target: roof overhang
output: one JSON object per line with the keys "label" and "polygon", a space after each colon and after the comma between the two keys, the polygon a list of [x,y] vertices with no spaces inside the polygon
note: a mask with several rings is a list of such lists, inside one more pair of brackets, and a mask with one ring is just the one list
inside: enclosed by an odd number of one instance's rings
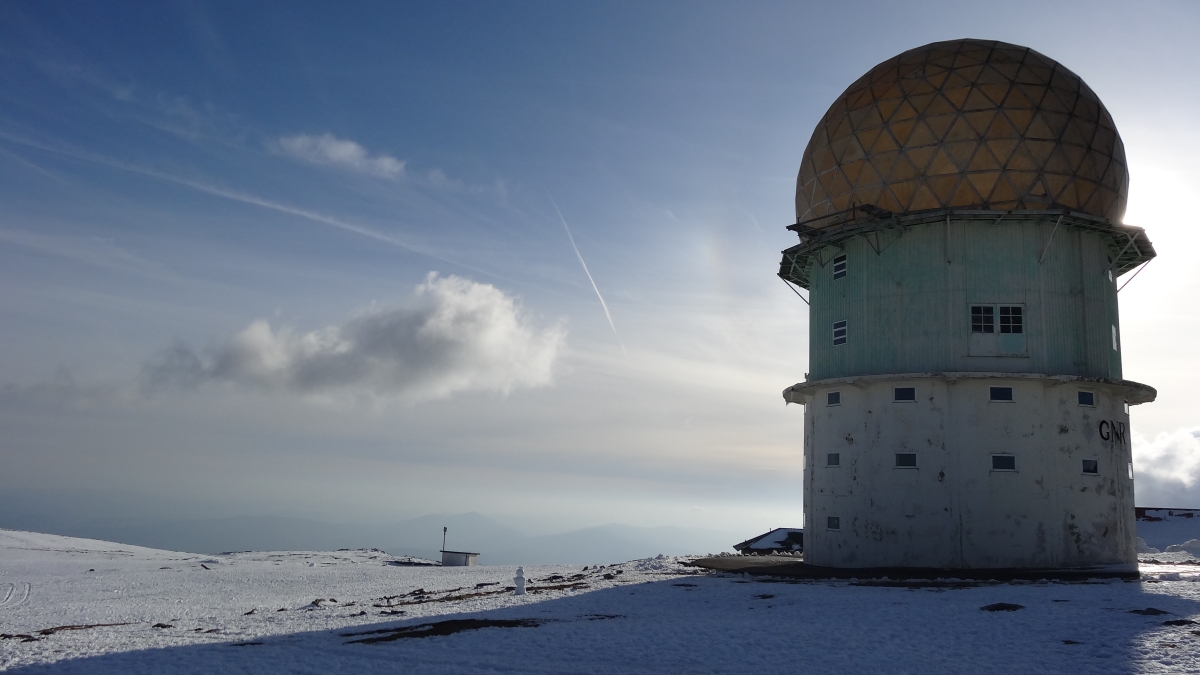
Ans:
{"label": "roof overhang", "polygon": [[787,229],[797,232],[801,243],[783,251],[779,277],[803,288],[809,288],[809,271],[813,261],[823,268],[832,257],[829,248],[841,248],[842,242],[854,237],[863,236],[877,253],[886,248],[888,235],[894,235],[893,241],[910,227],[944,221],[979,220],[998,224],[1007,219],[1034,219],[1053,224],[1097,232],[1108,239],[1111,247],[1116,251],[1111,267],[1114,278],[1132,270],[1155,257],[1156,253],[1143,228],[1111,222],[1105,219],[1069,210],[1016,210],[1004,211],[984,210],[940,209],[902,214],[893,214],[877,207],[859,206],[845,211],[789,225]]}
{"label": "roof overhang", "polygon": [[865,386],[875,382],[894,380],[907,380],[937,378],[946,380],[952,383],[962,380],[977,379],[1029,380],[1040,381],[1049,386],[1058,386],[1070,384],[1097,385],[1119,391],[1130,405],[1154,402],[1158,391],[1151,386],[1132,381],[1067,375],[1050,375],[1034,373],[980,372],[927,372],[852,376],[802,382],[786,388],[782,393],[786,403],[806,404],[815,394],[817,389],[838,385]]}

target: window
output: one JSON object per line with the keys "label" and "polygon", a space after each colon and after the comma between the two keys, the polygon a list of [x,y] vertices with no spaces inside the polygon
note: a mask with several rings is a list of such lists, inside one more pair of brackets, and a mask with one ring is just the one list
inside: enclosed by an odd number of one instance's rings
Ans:
{"label": "window", "polygon": [[990,400],[992,401],[1013,402],[1013,391],[1012,387],[990,387]]}
{"label": "window", "polygon": [[992,455],[992,471],[1016,471],[1015,456],[1011,455]]}
{"label": "window", "polygon": [[[999,312],[999,334],[1023,334],[1023,307],[1018,305],[1002,305],[997,307]],[[997,333],[995,321],[997,306],[987,305],[971,305],[972,333]]]}
{"label": "window", "polygon": [[828,392],[827,397],[827,406],[835,406],[840,405],[840,392]]}
{"label": "window", "polygon": [[895,453],[895,468],[917,468],[917,458],[916,453]]}
{"label": "window", "polygon": [[901,402],[915,402],[916,399],[914,387],[896,387],[894,390],[894,401]]}
{"label": "window", "polygon": [[1027,349],[1025,325],[1025,306],[1018,304],[970,304],[971,333],[969,335],[968,356],[999,357],[1027,357]]}
{"label": "window", "polygon": [[847,258],[845,254],[837,256],[833,260],[833,278],[837,279],[845,277],[847,273]]}
{"label": "window", "polygon": [[827,530],[840,530],[840,517],[829,516],[827,519]]}
{"label": "window", "polygon": [[1131,481],[1134,477],[1133,465],[1132,463],[1128,463],[1127,467],[1128,471],[1128,476]]}
{"label": "window", "polygon": [[1095,396],[1093,392],[1085,391],[1078,391],[1078,406],[1095,407]]}
{"label": "window", "polygon": [[1082,462],[1082,474],[1089,474],[1098,475],[1098,461],[1094,459],[1084,459]]}
{"label": "window", "polygon": [[827,453],[827,466],[834,467],[840,466],[840,453]]}
{"label": "window", "polygon": [[833,345],[839,345],[846,344],[847,340],[847,320],[833,322]]}
{"label": "window", "polygon": [[1023,314],[1021,306],[999,306],[1000,330],[1000,334],[1023,334]]}
{"label": "window", "polygon": [[1119,351],[1119,346],[1118,333],[1117,329],[1115,325],[1111,326],[1112,332],[1112,347],[1114,351]]}
{"label": "window", "polygon": [[972,333],[994,333],[994,308],[989,305],[971,305]]}

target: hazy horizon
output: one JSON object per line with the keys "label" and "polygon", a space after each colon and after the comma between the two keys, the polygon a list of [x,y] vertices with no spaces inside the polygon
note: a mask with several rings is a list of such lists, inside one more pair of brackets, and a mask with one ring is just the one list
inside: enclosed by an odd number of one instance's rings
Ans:
{"label": "hazy horizon", "polygon": [[[699,528],[634,526],[617,523],[607,523],[560,531],[545,531],[530,523],[490,517],[477,512],[429,514],[406,519],[341,522],[281,515],[168,518],[147,515],[117,518],[74,515],[10,512],[6,529],[95,539],[125,545],[209,555],[248,551],[332,551],[348,549],[379,549],[390,553],[440,561],[444,530],[446,550],[469,550],[480,554],[480,564],[606,564],[659,555],[707,554],[732,551],[733,544],[756,535]],[[11,502],[0,501],[0,507],[11,507]]]}

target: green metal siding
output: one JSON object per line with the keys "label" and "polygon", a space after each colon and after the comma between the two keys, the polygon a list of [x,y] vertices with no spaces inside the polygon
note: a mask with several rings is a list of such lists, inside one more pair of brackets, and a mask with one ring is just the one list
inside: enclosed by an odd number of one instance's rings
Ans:
{"label": "green metal siding", "polygon": [[[1045,219],[1011,217],[994,222],[964,219],[917,225],[881,234],[878,240],[856,235],[810,259],[810,379],[893,373],[932,372],[1024,372],[1122,379],[1120,353],[1112,349],[1112,326],[1118,326],[1116,288],[1107,273],[1113,252],[1106,238],[1097,232],[1061,225],[1046,248],[1054,224]],[[1019,305],[1024,308],[1025,356],[971,356],[970,306],[974,304]],[[839,320],[848,321],[848,344],[832,345],[832,323]],[[842,251],[847,255],[848,276],[832,279],[832,258]]]}

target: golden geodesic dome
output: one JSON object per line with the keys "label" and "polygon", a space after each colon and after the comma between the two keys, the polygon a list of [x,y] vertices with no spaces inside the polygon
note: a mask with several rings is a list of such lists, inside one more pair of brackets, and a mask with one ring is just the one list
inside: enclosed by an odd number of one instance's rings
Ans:
{"label": "golden geodesic dome", "polygon": [[[1111,117],[1094,92],[1074,73],[1034,50],[1002,42],[964,39],[929,44],[903,53],[876,66],[847,88],[819,122],[804,153],[797,184],[796,209],[798,223],[867,205],[898,213],[944,208],[1008,210],[1065,208],[1118,222],[1124,214],[1129,184],[1124,148]],[[817,228],[836,218],[811,222]]]}

